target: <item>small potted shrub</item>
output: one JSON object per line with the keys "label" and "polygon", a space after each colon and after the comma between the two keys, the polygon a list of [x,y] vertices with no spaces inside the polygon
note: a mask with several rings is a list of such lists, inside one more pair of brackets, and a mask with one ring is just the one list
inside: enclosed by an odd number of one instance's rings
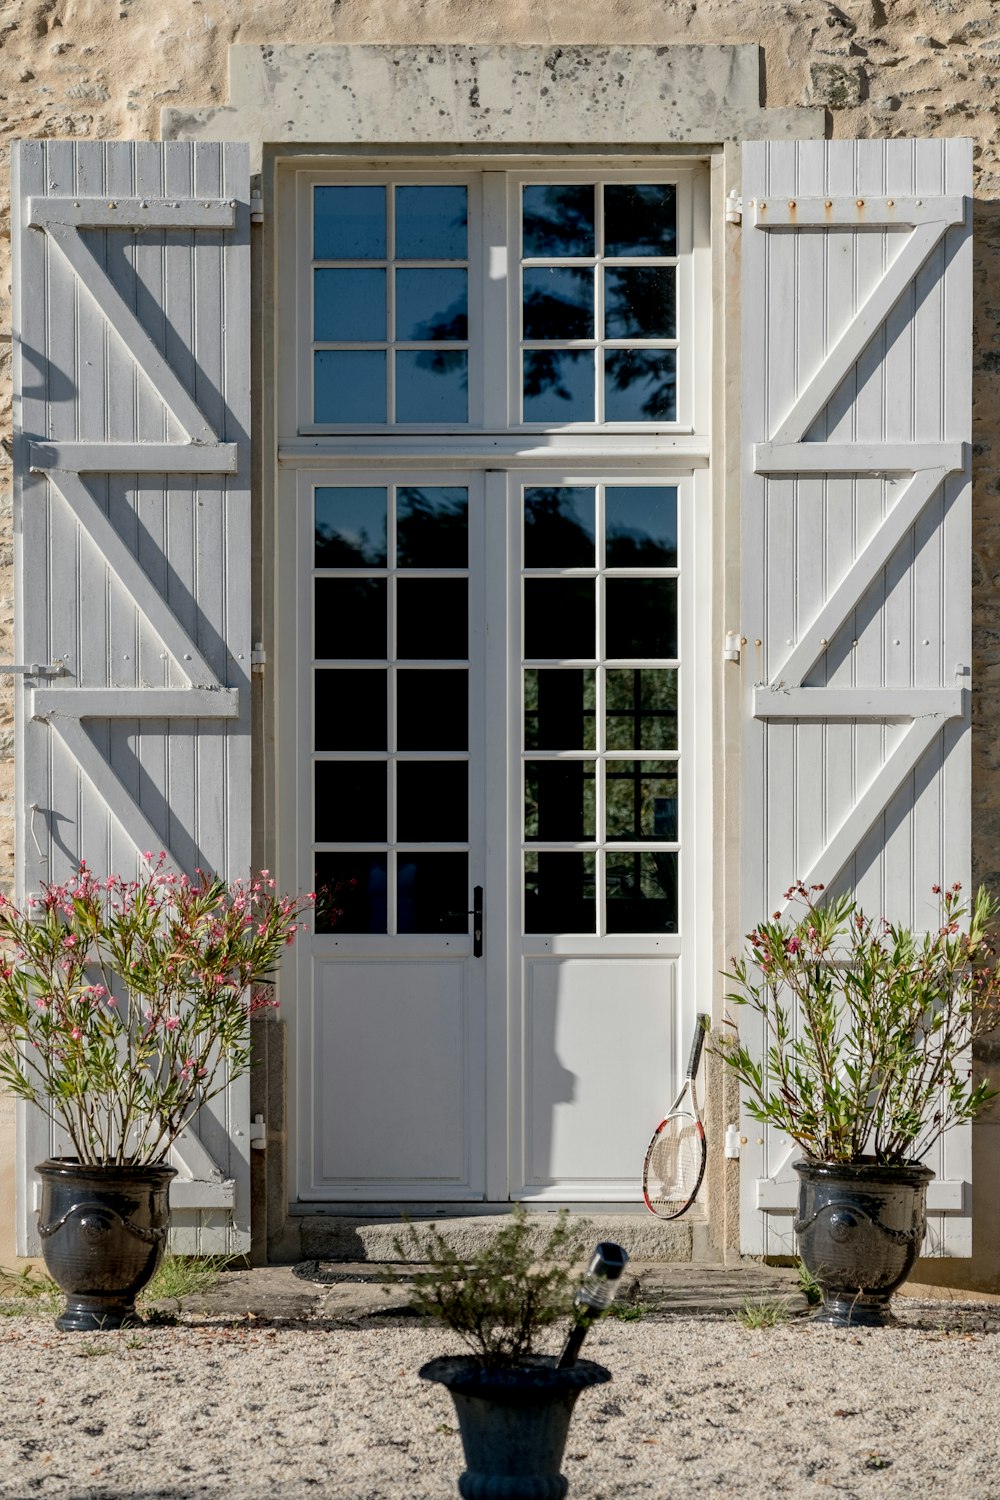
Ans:
{"label": "small potted shrub", "polygon": [[925,934],[864,914],[848,895],[825,901],[822,887],[796,883],[785,895],[793,904],[791,916],[759,923],[728,977],[734,987],[726,999],[755,1013],[763,1045],[753,1050],[733,1035],[714,1048],[740,1083],[746,1107],[754,1119],[784,1132],[801,1148],[799,1205],[795,1225],[802,1260],[824,1294],[817,1317],[830,1323],[880,1325],[891,1321],[890,1296],[911,1272],[924,1238],[926,1189],[934,1174],[922,1160],[947,1129],[973,1118],[996,1093],[987,1082],[972,1080],[971,1043],[1000,1022],[1000,975],[994,939],[999,904],[981,889],[972,902],[963,901],[959,886],[933,889],[940,902],[939,922]]}
{"label": "small potted shrub", "polygon": [[42,1108],[69,1141],[72,1153],[37,1165],[42,1188],[38,1225],[46,1267],[67,1296],[67,1307],[56,1321],[60,1329],[116,1328],[136,1323],[135,1296],[152,1277],[163,1253],[169,1222],[170,1147],[207,1102],[250,1068],[250,1015],[273,1000],[255,985],[272,976],[310,901],[277,895],[267,871],[248,881],[179,876],[147,854],[147,871],[140,879],[98,878],[83,864],[65,883],[48,885],[23,908],[0,896],[0,1078],[17,1095]]}
{"label": "small potted shrub", "polygon": [[[455,1404],[467,1467],[457,1483],[462,1500],[563,1500],[569,1484],[560,1471],[572,1410],[582,1389],[612,1379],[607,1368],[577,1357],[582,1331],[600,1301],[606,1305],[611,1297],[594,1294],[580,1268],[586,1248],[562,1211],[538,1243],[528,1215],[518,1207],[484,1248],[465,1258],[457,1253],[433,1225],[423,1232],[411,1224],[394,1243],[398,1258],[423,1266],[412,1277],[412,1305],[418,1313],[438,1321],[455,1333],[470,1353],[433,1359],[420,1369],[420,1377],[446,1385]],[[560,1322],[572,1328],[561,1358],[536,1352],[540,1337]]]}

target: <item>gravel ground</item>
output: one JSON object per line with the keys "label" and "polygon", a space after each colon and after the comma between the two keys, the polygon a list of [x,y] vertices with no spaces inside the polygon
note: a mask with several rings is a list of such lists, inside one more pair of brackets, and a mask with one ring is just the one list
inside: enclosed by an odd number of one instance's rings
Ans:
{"label": "gravel ground", "polygon": [[[191,1321],[119,1334],[62,1335],[38,1317],[11,1316],[0,1327],[0,1497],[96,1500],[296,1500],[309,1496],[354,1500],[440,1500],[455,1495],[462,1454],[449,1396],[415,1375],[422,1360],[457,1349],[449,1335],[396,1318],[353,1327],[328,1322],[268,1327],[262,1319]],[[614,1383],[583,1392],[574,1416],[564,1468],[574,1500],[633,1500],[641,1496],[796,1497],[830,1496],[987,1500],[1000,1488],[1000,1306],[921,1304],[908,1299],[898,1307],[904,1326],[875,1332],[829,1330],[798,1317],[770,1329],[749,1330],[733,1317],[645,1316],[633,1322],[605,1322],[591,1332],[584,1353],[611,1368]]]}

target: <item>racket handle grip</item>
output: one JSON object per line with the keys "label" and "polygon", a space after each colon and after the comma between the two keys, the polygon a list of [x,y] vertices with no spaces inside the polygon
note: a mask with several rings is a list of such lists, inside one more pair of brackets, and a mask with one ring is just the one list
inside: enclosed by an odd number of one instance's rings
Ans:
{"label": "racket handle grip", "polygon": [[694,1077],[697,1073],[706,1034],[703,1024],[709,1017],[698,1014],[697,1022],[687,1069],[687,1077]]}

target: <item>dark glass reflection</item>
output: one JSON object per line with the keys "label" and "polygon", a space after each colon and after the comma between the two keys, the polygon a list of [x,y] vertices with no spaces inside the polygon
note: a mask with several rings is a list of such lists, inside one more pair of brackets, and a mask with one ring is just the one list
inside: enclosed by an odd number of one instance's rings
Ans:
{"label": "dark glass reflection", "polygon": [[551,267],[526,268],[523,273],[523,335],[525,339],[538,340],[552,339],[559,340],[586,339],[594,337],[594,277],[591,268]]}
{"label": "dark glass reflection", "polygon": [[651,668],[617,669],[608,668],[606,672],[606,742],[608,750],[674,750],[678,748],[677,729],[677,674],[675,670]]}
{"label": "dark glass reflection", "polygon": [[595,657],[595,640],[594,581],[590,579],[532,579],[524,580],[524,602],[525,616],[524,633],[526,658],[537,660],[586,659]]}
{"label": "dark glass reflection", "polygon": [[525,932],[530,933],[593,933],[596,929],[596,862],[594,854],[584,853],[530,851],[525,856]]}
{"label": "dark glass reflection", "polygon": [[605,767],[606,832],[608,840],[659,840],[673,843],[678,837],[678,768],[676,762],[607,760]]}
{"label": "dark glass reflection", "polygon": [[353,342],[360,341],[383,341],[386,337],[386,273],[384,269],[341,269],[322,268],[314,270],[314,338],[319,341]]}
{"label": "dark glass reflection", "polygon": [[595,252],[595,188],[589,184],[558,185],[532,184],[522,188],[523,229],[522,234],[522,253],[525,258],[544,257],[593,256]]}
{"label": "dark glass reflection", "polygon": [[404,841],[464,842],[468,839],[468,764],[464,762],[419,762],[397,761],[397,839]]}
{"label": "dark glass reflection", "polygon": [[630,852],[609,850],[606,863],[607,929],[609,933],[667,932],[672,934],[678,930],[678,854],[674,852]]}
{"label": "dark glass reflection", "polygon": [[318,578],[314,581],[315,597],[315,652],[317,659],[353,658],[360,659],[385,659],[387,654],[386,579]]}
{"label": "dark glass reflection", "polygon": [[381,259],[386,258],[386,211],[384,186],[318,186],[314,188],[314,258],[336,260]]}
{"label": "dark glass reflection", "polygon": [[315,857],[315,889],[317,898],[314,915],[316,933],[387,933],[387,856],[383,854],[346,853],[317,853]]}
{"label": "dark glass reflection", "polygon": [[467,188],[463,185],[431,185],[425,186],[398,186],[395,190],[395,254],[397,259],[430,260],[463,260],[467,258]]}
{"label": "dark glass reflection", "polygon": [[420,568],[465,568],[468,564],[468,489],[460,486],[400,486],[396,492],[397,560],[399,567]]}
{"label": "dark glass reflection", "polygon": [[314,672],[314,748],[319,751],[342,750],[381,750],[387,747],[387,670],[349,670],[319,669]]}
{"label": "dark glass reflection", "polygon": [[464,853],[425,852],[400,850],[397,855],[397,924],[399,933],[468,933],[470,924],[471,893],[468,882],[468,855]]}
{"label": "dark glass reflection", "polygon": [[610,658],[677,658],[677,582],[675,578],[659,579],[607,578],[606,583],[606,655]]}
{"label": "dark glass reflection", "polygon": [[650,421],[676,421],[676,350],[607,349],[605,356],[605,420],[612,422]]}
{"label": "dark glass reflection", "polygon": [[530,487],[524,491],[524,565],[529,568],[556,567],[593,567],[595,563],[595,490],[591,487]]}
{"label": "dark glass reflection", "polygon": [[395,279],[396,299],[395,324],[397,340],[422,342],[442,340],[463,341],[468,337],[467,273],[465,269],[420,268],[416,269],[397,269]]}
{"label": "dark glass reflection", "polygon": [[315,538],[315,566],[321,568],[382,568],[387,564],[387,489],[379,486],[318,486],[314,492]]}
{"label": "dark glass reflection", "polygon": [[468,420],[467,374],[468,356],[466,351],[440,350],[396,351],[396,421],[402,423],[438,423],[465,424]]}
{"label": "dark glass reflection", "polygon": [[606,184],[604,190],[604,213],[605,255],[609,257],[654,255],[670,256],[676,254],[676,190],[672,184]]}
{"label": "dark glass reflection", "polygon": [[413,670],[399,669],[396,678],[397,711],[396,722],[396,743],[399,750],[468,750],[468,674],[466,670]]}
{"label": "dark glass reflection", "polygon": [[627,338],[676,338],[676,312],[675,271],[673,267],[608,267],[605,271],[605,336],[610,339]]}
{"label": "dark glass reflection", "polygon": [[318,423],[356,424],[385,423],[387,410],[386,397],[386,354],[384,350],[325,350],[314,350],[314,420]]}
{"label": "dark glass reflection", "polygon": [[316,761],[315,766],[315,838],[317,842],[384,842],[387,837],[387,761]]}
{"label": "dark glass reflection", "polygon": [[605,492],[606,561],[610,567],[674,567],[677,562],[677,491],[675,487],[608,486]]}
{"label": "dark glass reflection", "polygon": [[596,748],[596,673],[594,669],[526,669],[524,675],[524,743],[527,750],[561,750],[592,749]]}
{"label": "dark glass reflection", "polygon": [[592,422],[594,418],[594,353],[590,350],[556,350],[537,349],[523,351],[523,417],[525,422],[565,423],[570,422]]}
{"label": "dark glass reflection", "polygon": [[398,578],[396,584],[397,616],[397,656],[401,658],[464,660],[468,654],[468,581],[464,578],[407,579]]}
{"label": "dark glass reflection", "polygon": [[550,842],[590,839],[595,838],[595,766],[593,761],[528,761],[525,765],[525,839],[529,841],[542,840]]}

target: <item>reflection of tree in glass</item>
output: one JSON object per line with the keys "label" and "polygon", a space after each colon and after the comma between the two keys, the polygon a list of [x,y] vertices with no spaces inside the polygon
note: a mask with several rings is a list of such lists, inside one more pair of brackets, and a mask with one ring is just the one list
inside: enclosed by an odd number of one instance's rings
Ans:
{"label": "reflection of tree in glass", "polygon": [[523,255],[527,257],[593,255],[594,251],[595,194],[592,184],[581,185],[551,186],[532,185],[524,189],[524,216]]}
{"label": "reflection of tree in glass", "polygon": [[363,527],[352,533],[317,521],[315,532],[315,566],[322,568],[350,568],[380,566],[385,566],[386,544],[384,529],[380,537],[372,538],[367,529]]}
{"label": "reflection of tree in glass", "polygon": [[536,487],[525,492],[525,564],[530,567],[594,566],[594,541],[592,520],[589,527],[581,522],[579,512],[582,495],[590,498],[592,516],[593,492],[565,487]]}
{"label": "reflection of tree in glass", "polygon": [[574,392],[562,381],[563,351],[534,349],[524,360],[524,394],[526,398],[533,398],[550,392],[560,399],[568,402],[573,400]]}
{"label": "reflection of tree in glass", "polygon": [[659,567],[674,566],[676,562],[676,548],[668,550],[661,539],[639,531],[620,526],[614,529],[609,526],[607,533],[607,564],[613,567]]}
{"label": "reflection of tree in glass", "polygon": [[397,562],[400,567],[466,567],[468,562],[467,523],[467,490],[462,487],[425,489],[401,486],[397,492]]}
{"label": "reflection of tree in glass", "polygon": [[609,184],[604,189],[606,255],[614,256],[651,254],[669,256],[676,251],[676,208],[674,187],[666,184]]}
{"label": "reflection of tree in glass", "polygon": [[[606,360],[606,374],[610,389],[623,393],[640,382],[647,387],[639,407],[641,415],[651,420],[673,420],[675,415],[675,373],[671,362],[665,361],[664,351],[631,348],[608,353]],[[626,420],[635,413],[630,410],[628,414],[616,419]]]}
{"label": "reflection of tree in glass", "polygon": [[670,669],[608,669],[606,675],[607,744],[609,749],[675,749],[677,741],[677,698],[676,673]]}
{"label": "reflection of tree in glass", "polygon": [[588,269],[580,270],[568,267],[535,268],[524,273],[523,331],[526,339],[568,340],[593,337],[593,273]]}
{"label": "reflection of tree in glass", "polygon": [[[465,341],[468,337],[468,317],[466,301],[462,299],[437,316],[418,325],[414,331],[414,340],[421,342],[448,342]],[[443,348],[419,351],[415,361],[418,366],[438,375],[451,375],[461,366],[460,389],[467,390],[467,359],[464,352]]]}

